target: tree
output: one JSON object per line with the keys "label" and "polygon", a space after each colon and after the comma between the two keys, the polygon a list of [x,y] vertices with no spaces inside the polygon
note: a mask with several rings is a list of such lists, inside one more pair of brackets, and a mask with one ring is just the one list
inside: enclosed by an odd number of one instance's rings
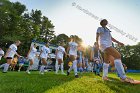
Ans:
{"label": "tree", "polygon": [[17,40],[21,40],[22,44],[19,48],[21,49],[19,49],[22,54],[26,54],[30,46],[32,40],[34,39],[40,41],[46,42],[50,42],[55,35],[53,30],[54,26],[50,20],[47,17],[43,16],[40,10],[32,10],[30,14],[29,12],[23,13],[27,10],[25,5],[24,5],[19,2],[17,2],[13,3],[8,0],[1,0],[0,3],[0,36],[1,34],[0,40],[0,44],[3,49],[14,41]]}
{"label": "tree", "polygon": [[69,41],[69,37],[65,34],[59,34],[59,35],[55,37],[52,41],[53,44],[59,45],[60,42],[64,42],[65,44],[66,45],[67,45]]}
{"label": "tree", "polygon": [[130,46],[128,45],[124,47],[122,47],[116,46],[116,49],[119,50],[120,54],[121,52],[122,58],[122,62],[126,64],[129,70],[130,69],[140,69],[140,43],[139,43],[136,45]]}

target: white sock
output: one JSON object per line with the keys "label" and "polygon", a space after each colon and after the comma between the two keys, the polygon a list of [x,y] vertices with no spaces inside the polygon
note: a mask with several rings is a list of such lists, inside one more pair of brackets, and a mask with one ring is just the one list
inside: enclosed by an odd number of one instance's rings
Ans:
{"label": "white sock", "polygon": [[58,72],[58,68],[59,70],[58,65],[58,61],[56,61],[55,68],[57,74]]}
{"label": "white sock", "polygon": [[108,75],[108,70],[109,64],[105,63],[103,63],[103,77],[107,77]]}
{"label": "white sock", "polygon": [[29,72],[32,66],[33,65],[29,65],[27,69],[28,73]]}
{"label": "white sock", "polygon": [[126,78],[126,74],[125,73],[124,68],[120,59],[116,59],[114,60],[115,66],[115,67],[121,79],[125,79]]}
{"label": "white sock", "polygon": [[6,63],[5,63],[1,65],[0,64],[0,68],[4,67]]}
{"label": "white sock", "polygon": [[58,65],[57,69],[57,73],[59,71],[60,65]]}
{"label": "white sock", "polygon": [[61,73],[64,73],[64,68],[63,67],[64,63],[61,63]]}
{"label": "white sock", "polygon": [[43,72],[44,74],[44,70],[45,66],[43,64],[40,68],[40,72]]}
{"label": "white sock", "polygon": [[3,72],[7,72],[10,64],[5,63]]}
{"label": "white sock", "polygon": [[70,67],[68,70],[69,73],[73,68],[73,65],[71,66]]}
{"label": "white sock", "polygon": [[77,75],[77,60],[73,61],[73,64],[74,74]]}

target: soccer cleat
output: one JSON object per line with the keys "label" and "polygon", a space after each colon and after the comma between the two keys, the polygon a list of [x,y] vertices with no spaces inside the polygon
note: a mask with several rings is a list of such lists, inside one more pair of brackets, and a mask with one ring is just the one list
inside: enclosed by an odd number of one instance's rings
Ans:
{"label": "soccer cleat", "polygon": [[44,75],[44,72],[39,72],[40,75]]}
{"label": "soccer cleat", "polygon": [[20,70],[17,71],[20,72]]}
{"label": "soccer cleat", "polygon": [[32,74],[28,71],[26,71],[27,74]]}
{"label": "soccer cleat", "polygon": [[97,74],[97,76],[102,77],[100,74]]}
{"label": "soccer cleat", "polygon": [[67,75],[63,72],[60,74],[65,75]]}
{"label": "soccer cleat", "polygon": [[75,75],[75,78],[79,78],[79,76],[77,75]]}
{"label": "soccer cleat", "polygon": [[96,71],[94,71],[93,72],[96,76]]}
{"label": "soccer cleat", "polygon": [[44,75],[43,71],[42,73],[39,74]]}
{"label": "soccer cleat", "polygon": [[67,71],[67,76],[71,75],[69,74],[71,73]]}
{"label": "soccer cleat", "polygon": [[107,77],[105,77],[101,78],[105,81],[113,81],[111,80]]}
{"label": "soccer cleat", "polygon": [[6,72],[2,71],[4,72],[1,73],[8,73]]}
{"label": "soccer cleat", "polygon": [[121,82],[124,82],[132,84],[140,84],[140,81],[139,80],[135,80],[127,77],[125,79],[121,79]]}

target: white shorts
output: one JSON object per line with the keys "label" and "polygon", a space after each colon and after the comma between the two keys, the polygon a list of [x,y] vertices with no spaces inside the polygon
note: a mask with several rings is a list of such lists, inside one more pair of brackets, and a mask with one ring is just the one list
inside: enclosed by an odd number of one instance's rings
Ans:
{"label": "white shorts", "polygon": [[43,59],[48,60],[48,58],[42,57],[40,58]]}
{"label": "white shorts", "polygon": [[30,60],[34,60],[35,58],[35,56],[29,55],[28,58]]}
{"label": "white shorts", "polygon": [[79,62],[77,63],[82,63],[83,59],[81,58],[80,57],[77,61]]}
{"label": "white shorts", "polygon": [[59,55],[58,54],[56,59],[59,60],[57,59],[62,59],[63,61],[63,56]]}
{"label": "white shorts", "polygon": [[113,45],[108,45],[102,44],[100,45],[100,49],[103,53],[104,51],[104,50],[112,46]]}
{"label": "white shorts", "polygon": [[40,55],[40,58],[44,58],[47,59],[49,57],[45,55]]}

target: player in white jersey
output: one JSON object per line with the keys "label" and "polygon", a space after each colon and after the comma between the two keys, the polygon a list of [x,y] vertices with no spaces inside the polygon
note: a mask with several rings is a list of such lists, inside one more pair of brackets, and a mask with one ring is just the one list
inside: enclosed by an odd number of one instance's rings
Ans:
{"label": "player in white jersey", "polygon": [[40,74],[44,74],[44,70],[46,69],[44,69],[47,64],[47,59],[50,53],[49,44],[46,44],[46,45],[42,47],[40,54],[40,59],[41,57],[42,64],[40,68]]}
{"label": "player in white jersey", "polygon": [[31,46],[29,51],[28,52],[27,56],[29,60],[29,65],[26,71],[29,75],[30,74],[30,70],[34,62],[34,60],[37,55],[37,48],[36,50],[37,45],[35,44],[32,46]]}
{"label": "player in white jersey", "polygon": [[72,39],[71,37],[71,42],[69,42],[69,46],[67,50],[67,53],[69,53],[69,58],[71,62],[73,62],[72,66],[70,66],[69,70],[67,72],[67,77],[69,75],[71,70],[74,69],[74,73],[76,78],[78,78],[79,77],[77,71],[77,55],[78,45],[75,41],[75,40],[74,36]]}
{"label": "player in white jersey", "polygon": [[6,73],[8,70],[9,66],[11,63],[15,54],[16,55],[19,57],[21,56],[16,52],[17,50],[17,45],[18,47],[21,43],[19,40],[14,43],[15,44],[10,45],[9,49],[7,51],[5,56],[3,57],[7,59],[7,63],[1,65],[0,67],[4,67],[3,72],[4,73]]}
{"label": "player in white jersey", "polygon": [[0,61],[3,55],[4,57],[4,50],[3,52],[2,48],[0,48]]}
{"label": "player in white jersey", "polygon": [[112,47],[112,41],[118,43],[120,45],[124,45],[124,44],[118,41],[111,36],[110,31],[106,26],[108,23],[109,22],[105,19],[104,19],[100,21],[101,28],[100,26],[97,30],[97,33],[96,40],[98,48],[100,48],[101,51],[104,52],[104,57],[103,72],[103,80],[109,80],[108,78],[108,74],[109,58],[110,56],[114,57],[114,61],[115,67],[117,71],[120,76],[120,80],[123,82],[127,82],[133,84],[140,84],[140,81],[134,80],[130,78],[126,77],[126,76],[123,65],[122,64],[121,59],[121,55],[116,49]]}
{"label": "player in white jersey", "polygon": [[62,41],[60,45],[57,49],[56,52],[56,62],[55,66],[56,68],[56,72],[54,73],[58,74],[59,68],[60,66],[61,68],[61,74],[64,74],[65,76],[64,69],[64,64],[63,60],[64,54],[67,55],[67,54],[64,47],[64,43]]}

